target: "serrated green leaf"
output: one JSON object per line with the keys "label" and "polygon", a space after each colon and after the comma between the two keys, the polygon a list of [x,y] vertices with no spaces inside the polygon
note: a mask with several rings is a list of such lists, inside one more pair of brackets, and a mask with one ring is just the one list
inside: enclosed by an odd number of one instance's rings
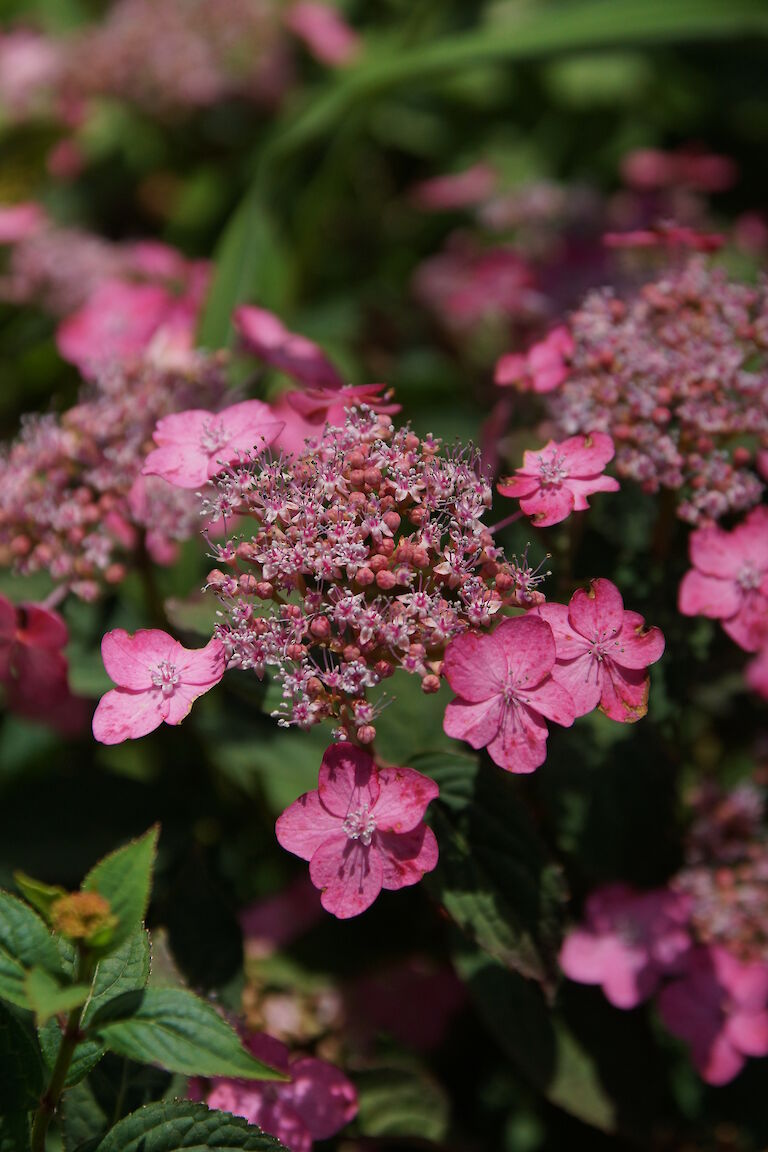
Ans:
{"label": "serrated green leaf", "polygon": [[5,891],[0,891],[0,948],[25,969],[38,966],[55,976],[62,976],[62,967],[58,949],[49,929],[35,911],[21,900]]}
{"label": "serrated green leaf", "polygon": [[22,965],[17,962],[4,948],[0,948],[0,1000],[5,1000],[19,1007],[25,1008],[29,1007],[24,983],[26,972]]}
{"label": "serrated green leaf", "polygon": [[29,904],[44,916],[48,920],[51,906],[58,898],[66,894],[64,887],[48,885],[31,877],[20,871],[13,873],[15,883]]}
{"label": "serrated green leaf", "polygon": [[103,858],[88,874],[83,882],[82,890],[97,892],[109,901],[112,913],[116,916],[118,921],[104,950],[112,953],[142,926],[149,900],[159,829],[155,825],[146,834]]}
{"label": "serrated green leaf", "polygon": [[205,1105],[188,1102],[177,1101],[153,1104],[139,1110],[119,1122],[98,1145],[97,1152],[196,1152],[214,1148],[221,1152],[280,1152],[285,1148],[280,1142],[244,1120],[226,1113],[209,1110]]}
{"label": "serrated green leaf", "polygon": [[63,985],[41,967],[34,967],[26,973],[24,985],[29,1007],[35,1014],[38,1026],[59,1013],[67,1012],[85,1003],[91,990],[89,985]]}
{"label": "serrated green leaf", "polygon": [[109,1128],[110,1118],[98,1100],[89,1082],[82,1081],[65,1092],[61,1106],[61,1119],[66,1149],[75,1152],[91,1141],[95,1147]]}
{"label": "serrated green leaf", "polygon": [[358,1125],[362,1134],[369,1137],[412,1137],[439,1142],[444,1139],[448,1128],[449,1106],[445,1092],[438,1083],[421,1070],[410,1068],[386,1068],[370,1070],[359,1075],[356,1079],[359,1101]]}
{"label": "serrated green leaf", "polygon": [[[100,1010],[112,1000],[126,993],[140,991],[146,987],[150,971],[150,953],[149,936],[145,929],[141,929],[121,945],[115,953],[101,959],[96,968],[89,998],[86,1003],[82,1016],[82,1027],[86,1028]],[[94,1068],[106,1051],[104,1045],[94,1038],[86,1038],[78,1045],[67,1076],[66,1086],[76,1085]],[[46,1063],[52,1068],[55,1063],[61,1041],[61,1029],[55,1021],[49,1021],[40,1031],[40,1041]]]}
{"label": "serrated green leaf", "polygon": [[265,1080],[284,1080],[284,1076],[254,1058],[244,1047],[238,1035],[210,1004],[184,989],[150,988],[142,993],[129,993],[109,1002],[91,1020],[91,1030],[110,1050],[137,1062],[156,1064],[170,1071],[186,1075],[227,1076]]}
{"label": "serrated green leaf", "polygon": [[444,802],[433,803],[431,821],[440,844],[439,866],[426,881],[455,923],[476,944],[507,967],[538,980],[552,983],[556,969],[555,958],[559,941],[559,920],[565,896],[559,867],[551,860],[535,829],[516,780],[485,764],[476,773],[469,803],[468,780],[464,781],[466,804],[450,807]]}
{"label": "serrated green leaf", "polygon": [[12,1010],[0,1003],[0,1116],[30,1109],[35,1106],[43,1089],[44,1075],[43,1061],[33,1032],[27,1020],[23,1019]]}

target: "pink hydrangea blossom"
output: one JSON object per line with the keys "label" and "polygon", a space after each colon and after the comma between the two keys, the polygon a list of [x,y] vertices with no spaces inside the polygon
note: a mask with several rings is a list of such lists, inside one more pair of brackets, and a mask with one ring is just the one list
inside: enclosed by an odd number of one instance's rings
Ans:
{"label": "pink hydrangea blossom", "polygon": [[122,629],[116,629],[103,636],[101,651],[106,670],[117,686],[101,698],[93,719],[93,734],[103,744],[114,744],[146,735],[163,723],[177,725],[187,716],[194,701],[221,680],[225,669],[225,651],[220,641],[214,637],[203,649],[189,650],[163,631],[155,629],[140,630],[132,636]]}
{"label": "pink hydrangea blossom", "polygon": [[597,432],[589,435],[573,436],[561,442],[549,441],[541,451],[525,451],[523,467],[517,469],[515,475],[501,481],[497,489],[502,495],[519,499],[521,509],[540,528],[561,522],[574,511],[583,511],[589,507],[587,497],[597,492],[613,492],[619,489],[618,481],[602,473],[614,454],[614,443],[609,435]]}
{"label": "pink hydrangea blossom", "polygon": [[698,948],[689,955],[684,973],[660,991],[658,1001],[659,1011],[666,1027],[690,1046],[691,1057],[701,1076],[708,1084],[721,1085],[729,1082],[742,1070],[748,1056],[768,1056],[768,964],[742,962],[721,946]]}
{"label": "pink hydrangea blossom", "polygon": [[656,989],[662,976],[678,970],[692,943],[686,928],[688,902],[685,897],[664,889],[641,892],[618,882],[596,890],[587,899],[584,923],[568,932],[560,954],[560,965],[568,978],[579,983],[601,985],[606,998],[617,1008],[630,1009],[649,997]]}
{"label": "pink hydrangea blossom", "polygon": [[576,590],[568,606],[546,602],[531,611],[546,620],[554,634],[557,651],[557,661],[554,671],[555,678],[564,685],[572,697],[576,716],[581,716],[598,707],[612,719],[622,722],[635,721],[646,714],[649,687],[648,666],[660,658],[664,650],[664,638],[657,626],[646,630],[644,618],[636,612],[625,610],[620,592],[611,581],[602,578],[591,581],[590,591]]}
{"label": "pink hydrangea blossom", "polygon": [[372,904],[382,889],[394,890],[415,884],[437,864],[438,850],[434,832],[422,821],[426,807],[439,794],[435,782],[408,767],[378,767],[366,751],[346,741],[327,748],[321,765],[317,790],[304,794],[279,817],[276,827],[277,839],[284,848],[310,862],[310,878],[320,890],[324,908],[341,919],[358,915]]}
{"label": "pink hydrangea blossom", "polygon": [[559,387],[568,376],[568,358],[573,350],[573,339],[568,329],[562,325],[551,331],[546,338],[533,345],[525,354],[510,353],[502,357],[497,363],[494,378],[497,385],[504,387],[513,385],[522,391],[532,391],[536,393],[548,393]]}
{"label": "pink hydrangea blossom", "polygon": [[105,364],[138,358],[161,327],[168,322],[179,320],[182,306],[162,285],[109,280],[99,285],[84,305],[60,324],[56,335],[57,347],[62,358],[75,365],[86,376],[92,376]]}
{"label": "pink hydrangea blossom", "polygon": [[339,389],[343,386],[343,379],[320,347],[306,337],[289,331],[278,317],[266,310],[253,306],[241,306],[233,313],[233,322],[246,347],[252,354],[310,388]]}
{"label": "pink hydrangea blossom", "polygon": [[292,1057],[287,1046],[266,1033],[257,1033],[246,1038],[247,1047],[257,1059],[290,1076],[289,1083],[216,1078],[207,1085],[199,1080],[192,1080],[189,1089],[190,1099],[205,1101],[210,1108],[243,1117],[277,1139],[291,1152],[311,1152],[314,1140],[328,1140],[355,1117],[358,1109],[357,1094],[353,1085],[340,1070],[328,1062],[311,1057]]}
{"label": "pink hydrangea blossom", "polygon": [[693,567],[684,577],[679,590],[678,607],[683,615],[702,615],[720,620],[725,631],[740,647],[751,652],[757,652],[768,639],[768,508],[761,506],[752,510],[743,522],[729,532],[717,526],[705,527],[692,532],[689,543],[690,558]]}
{"label": "pink hydrangea blossom", "polygon": [[574,721],[574,707],[569,692],[553,675],[556,657],[555,639],[548,623],[532,615],[504,620],[492,633],[466,632],[452,640],[446,651],[443,672],[458,697],[446,707],[444,729],[449,736],[467,741],[474,748],[486,747],[493,761],[504,769],[519,773],[532,772],[544,762],[546,755],[547,719],[568,727]]}
{"label": "pink hydrangea blossom", "polygon": [[337,8],[317,0],[299,0],[289,6],[284,18],[285,26],[305,44],[315,58],[330,67],[340,67],[351,63],[359,53],[361,46],[360,38],[346,22]]}
{"label": "pink hydrangea blossom", "polygon": [[68,686],[68,666],[63,650],[69,637],[66,624],[59,614],[42,604],[24,603],[17,606],[0,595],[0,683],[4,685],[7,705],[12,712],[25,718],[49,724],[66,734],[75,734],[85,721],[84,702],[72,696]]}
{"label": "pink hydrangea blossom", "polygon": [[283,425],[274,419],[274,413],[268,405],[258,400],[250,400],[234,405],[215,414],[203,409],[195,409],[169,415],[158,421],[153,435],[158,447],[149,454],[142,470],[143,475],[155,475],[180,488],[198,488],[220,472],[223,466],[255,450],[260,452],[275,441]]}

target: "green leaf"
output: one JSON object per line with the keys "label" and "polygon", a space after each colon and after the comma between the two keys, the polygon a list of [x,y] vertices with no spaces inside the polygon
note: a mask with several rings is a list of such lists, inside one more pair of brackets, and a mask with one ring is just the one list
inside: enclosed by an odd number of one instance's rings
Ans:
{"label": "green leaf", "polygon": [[22,1020],[15,1012],[0,1003],[0,1117],[18,1111],[26,1111],[35,1107],[44,1086],[44,1068],[42,1058],[33,1032],[26,1020]]}
{"label": "green leaf", "polygon": [[19,1007],[25,1008],[29,1007],[24,983],[26,974],[25,969],[4,948],[0,948],[0,1000],[5,1000]]}
{"label": "green leaf", "polygon": [[67,1150],[80,1150],[85,1143],[92,1142],[96,1146],[110,1126],[110,1118],[94,1092],[90,1082],[80,1082],[64,1093],[61,1106],[61,1121]]}
{"label": "green leaf", "polygon": [[[473,779],[471,768],[460,773],[462,790],[456,791],[456,766],[448,767],[454,778],[454,791],[447,801],[433,803],[431,821],[440,845],[439,865],[426,882],[458,927],[482,949],[510,969],[551,984],[556,974],[556,954],[559,943],[559,922],[564,896],[560,870],[548,855],[525,805],[525,795],[519,781],[484,763]],[[433,775],[439,780],[440,773],[433,768]]]}
{"label": "green leaf", "polygon": [[607,1132],[614,1131],[616,1123],[615,1108],[602,1083],[594,1064],[561,1020],[554,1014],[536,985],[502,966],[489,956],[461,948],[453,957],[457,970],[467,985],[487,1027],[517,1067],[518,1071],[553,1103],[594,1127]]}
{"label": "green leaf", "polygon": [[129,993],[109,1002],[92,1019],[91,1028],[111,1051],[138,1062],[158,1064],[169,1071],[186,1075],[227,1076],[266,1080],[285,1080],[284,1076],[254,1058],[245,1049],[238,1035],[213,1007],[187,990],[167,988],[150,988],[142,993]]}
{"label": "green leaf", "polygon": [[213,1147],[220,1152],[281,1152],[285,1146],[244,1120],[225,1113],[209,1110],[205,1105],[188,1102],[177,1101],[152,1104],[133,1113],[119,1122],[99,1144],[96,1152],[199,1152]]}
{"label": "green leaf", "polygon": [[20,871],[13,873],[15,883],[27,901],[31,905],[48,920],[51,906],[58,898],[66,894],[64,887],[48,885],[31,877]]}
{"label": "green leaf", "polygon": [[90,992],[90,986],[79,984],[62,986],[53,976],[40,967],[34,967],[26,974],[24,985],[29,1007],[35,1014],[38,1026],[59,1013],[66,1012],[86,1002]]}
{"label": "green leaf", "polygon": [[[116,952],[100,960],[96,968],[89,998],[86,1003],[82,1016],[82,1027],[87,1028],[98,1012],[113,1000],[126,993],[141,991],[147,986],[150,970],[150,949],[148,933],[142,928],[121,945]],[[105,1053],[106,1049],[98,1040],[88,1037],[78,1045],[67,1076],[66,1086],[75,1085],[89,1073]],[[55,1063],[61,1041],[61,1031],[56,1021],[50,1021],[40,1031],[40,1040],[46,1062],[52,1068]]]}
{"label": "green leaf", "polygon": [[[27,968],[38,966],[56,976],[62,976],[62,967],[58,950],[51,932],[40,917],[24,902],[5,891],[0,891],[0,949],[18,965]],[[0,958],[0,973],[4,966]]]}
{"label": "green leaf", "polygon": [[0,1114],[0,1152],[29,1152],[30,1144],[30,1129],[28,1116],[26,1112],[10,1112],[4,1115]]}
{"label": "green leaf", "polygon": [[159,829],[157,824],[143,836],[103,858],[88,874],[83,882],[82,890],[97,892],[109,901],[112,913],[117,917],[118,923],[112,931],[107,949],[112,953],[142,926],[149,900]]}
{"label": "green leaf", "polygon": [[356,1077],[359,1099],[359,1111],[357,1121],[362,1135],[370,1137],[412,1137],[439,1142],[445,1138],[449,1119],[449,1105],[445,1093],[439,1084],[420,1070],[411,1068],[384,1068],[363,1072]]}

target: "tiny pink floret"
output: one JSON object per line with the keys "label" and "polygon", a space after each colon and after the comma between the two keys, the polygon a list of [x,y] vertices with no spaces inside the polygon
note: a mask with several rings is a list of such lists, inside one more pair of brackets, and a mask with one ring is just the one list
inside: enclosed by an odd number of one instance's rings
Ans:
{"label": "tiny pink floret", "polygon": [[408,767],[378,767],[366,751],[346,741],[329,747],[323,757],[317,790],[304,794],[280,816],[275,827],[278,841],[285,849],[310,862],[310,878],[320,891],[324,909],[341,919],[357,916],[372,904],[382,889],[394,890],[417,883],[437,865],[438,849],[433,831],[422,821],[428,804],[438,796],[438,787],[432,780]]}
{"label": "tiny pink floret", "polygon": [[283,422],[277,420],[271,407],[260,400],[250,400],[232,406],[217,413],[196,409],[169,415],[158,421],[153,436],[158,447],[149,454],[142,469],[142,475],[157,475],[177,487],[191,489],[198,488],[220,473],[225,466],[252,452],[261,452],[275,441],[283,427]]}
{"label": "tiny pink floret", "polygon": [[517,469],[515,475],[498,483],[498,490],[502,495],[519,499],[521,509],[539,527],[551,526],[565,519],[574,511],[583,511],[589,507],[587,497],[597,492],[611,492],[619,490],[617,479],[603,475],[604,470],[614,454],[613,440],[607,434],[596,432],[590,435],[573,436],[561,442],[549,441],[541,451],[525,451],[523,467]]}
{"label": "tiny pink floret", "polygon": [[552,676],[556,658],[555,640],[549,624],[532,615],[504,620],[492,633],[480,634],[468,631],[455,638],[446,649],[443,671],[457,698],[446,707],[443,730],[451,737],[467,741],[474,748],[486,747],[493,761],[506,770],[518,773],[531,773],[544,762],[546,755],[547,719],[569,727],[576,716],[569,691]]}
{"label": "tiny pink floret", "polygon": [[538,606],[530,612],[547,621],[553,632],[557,650],[557,660],[553,674],[572,696],[576,716],[582,716],[598,707],[611,719],[621,722],[634,722],[646,714],[649,688],[648,666],[660,659],[665,647],[664,637],[658,627],[646,628],[644,618],[637,613],[625,610],[620,592],[611,581],[601,578],[592,581],[589,592],[580,589],[575,592],[568,606],[550,603]]}
{"label": "tiny pink floret", "polygon": [[164,631],[154,629],[140,630],[132,635],[119,628],[106,634],[102,641],[102,655],[106,671],[117,686],[102,697],[93,718],[93,735],[103,744],[114,744],[146,735],[164,723],[176,726],[185,718],[195,700],[220,681],[225,669],[225,651],[221,642],[214,637],[203,649],[188,650]]}

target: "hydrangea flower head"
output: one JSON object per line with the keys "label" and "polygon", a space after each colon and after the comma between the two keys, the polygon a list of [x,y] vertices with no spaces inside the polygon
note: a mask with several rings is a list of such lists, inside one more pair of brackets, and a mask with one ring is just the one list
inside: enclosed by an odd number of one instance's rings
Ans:
{"label": "hydrangea flower head", "polygon": [[357,1093],[353,1085],[340,1070],[328,1062],[312,1057],[293,1057],[285,1044],[266,1033],[254,1033],[245,1040],[247,1047],[256,1058],[291,1077],[289,1082],[266,1082],[221,1078],[214,1078],[207,1087],[199,1080],[190,1081],[189,1098],[205,1101],[210,1108],[243,1117],[277,1139],[291,1152],[311,1152],[314,1140],[327,1140],[354,1118],[358,1109]]}
{"label": "hydrangea flower head", "polygon": [[544,527],[561,522],[574,511],[583,511],[589,507],[587,497],[599,491],[618,491],[619,485],[616,480],[603,474],[605,467],[615,454],[612,438],[602,432],[582,436],[573,436],[561,442],[549,441],[541,451],[525,451],[523,467],[517,469],[514,476],[503,480],[498,485],[498,490],[502,495],[519,499],[522,511],[533,519],[535,526]]}
{"label": "hydrangea flower head", "polygon": [[683,615],[702,615],[720,620],[725,631],[740,647],[751,652],[757,652],[768,639],[768,508],[762,506],[752,510],[742,523],[729,532],[715,525],[701,528],[691,534],[689,542],[690,556],[693,567],[684,577],[679,590],[678,607]]}
{"label": "hydrangea flower head", "polygon": [[572,698],[576,716],[582,716],[598,707],[612,719],[622,722],[636,721],[646,713],[649,687],[648,666],[660,658],[664,650],[664,638],[657,626],[646,630],[643,616],[624,609],[621,593],[611,581],[601,578],[592,581],[589,592],[580,589],[575,592],[568,606],[546,602],[531,611],[548,622],[554,634],[557,651],[557,661],[554,672],[556,679],[566,687]]}
{"label": "hydrangea flower head", "polygon": [[289,331],[278,317],[267,310],[253,306],[245,305],[236,309],[233,315],[233,322],[247,349],[254,355],[308,387],[338,389],[343,386],[343,380],[329,359],[318,345],[304,336]]}
{"label": "hydrangea flower head", "polygon": [[501,357],[497,364],[494,378],[496,384],[502,387],[515,386],[522,391],[532,391],[536,393],[548,393],[559,387],[568,376],[568,359],[573,349],[573,339],[567,327],[561,325],[554,329],[542,340],[532,346],[526,354],[512,353]]}
{"label": "hydrangea flower head", "polygon": [[341,919],[356,916],[369,907],[383,889],[394,890],[415,884],[437,864],[438,849],[433,831],[422,821],[428,804],[438,796],[438,787],[432,780],[408,767],[377,767],[369,753],[346,741],[329,747],[323,757],[317,790],[304,794],[279,817],[276,827],[278,842],[289,851],[310,862],[311,881],[320,889],[324,908]]}
{"label": "hydrangea flower head", "polygon": [[540,766],[546,758],[547,719],[569,727],[575,718],[573,702],[567,689],[553,677],[556,655],[555,641],[551,627],[543,620],[530,615],[505,620],[491,633],[464,632],[448,645],[442,671],[458,697],[446,707],[443,730],[451,737],[465,740],[475,748],[487,747],[489,755],[501,768],[518,773],[528,773]]}
{"label": "hydrangea flower head", "polygon": [[661,1019],[670,1031],[689,1045],[691,1057],[701,1076],[708,1084],[721,1085],[729,1082],[742,1070],[748,1056],[768,1056],[768,964],[743,962],[721,946],[696,948],[689,956],[683,974],[660,991],[658,1002]]}
{"label": "hydrangea flower head", "polygon": [[103,636],[101,650],[106,670],[117,686],[101,698],[93,718],[93,734],[103,744],[114,744],[146,735],[163,723],[176,726],[187,716],[194,701],[221,680],[225,669],[225,651],[220,641],[214,637],[203,649],[188,650],[162,630],[154,629],[139,630],[132,636],[122,629],[116,629]]}
{"label": "hydrangea flower head", "polygon": [[201,486],[221,471],[222,467],[253,451],[261,451],[274,442],[282,427],[268,405],[258,400],[250,400],[232,406],[217,413],[197,409],[171,414],[158,421],[153,436],[158,447],[149,454],[142,470],[144,475],[157,475],[177,487],[193,489]]}
{"label": "hydrangea flower head", "polygon": [[570,931],[564,943],[560,955],[560,964],[567,977],[579,983],[601,985],[605,996],[614,1006],[625,1009],[633,1008],[655,991],[662,976],[679,969],[681,961],[692,945],[686,926],[689,904],[685,897],[664,889],[641,892],[622,884],[613,884],[593,891],[587,901],[584,923]]}

